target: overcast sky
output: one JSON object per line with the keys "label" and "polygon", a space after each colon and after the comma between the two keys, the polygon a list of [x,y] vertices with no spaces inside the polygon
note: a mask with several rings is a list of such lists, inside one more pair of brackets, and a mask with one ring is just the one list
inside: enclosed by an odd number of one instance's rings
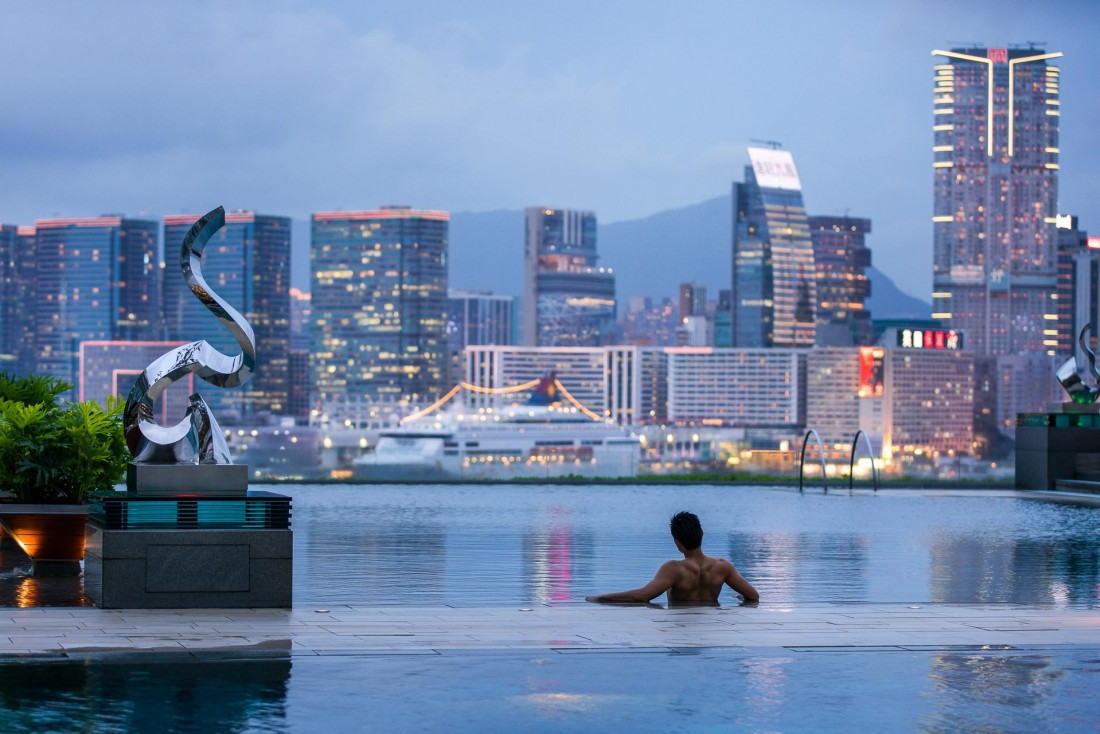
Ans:
{"label": "overcast sky", "polygon": [[1082,226],[1100,233],[1100,56],[1100,5],[1093,0],[865,2],[816,1],[553,2],[277,2],[25,2],[0,3],[5,38],[0,45],[0,223],[28,224],[37,218],[118,213],[150,216],[224,206],[303,218],[318,210],[367,208],[393,203],[460,212],[542,205],[593,209],[606,222],[634,218],[726,194],[747,163],[745,148],[753,138],[781,141],[795,156],[809,213],[871,217],[874,263],[912,293],[927,298],[931,282],[932,49],[977,43],[994,46],[1033,41],[1063,53],[1060,208],[1081,216]]}

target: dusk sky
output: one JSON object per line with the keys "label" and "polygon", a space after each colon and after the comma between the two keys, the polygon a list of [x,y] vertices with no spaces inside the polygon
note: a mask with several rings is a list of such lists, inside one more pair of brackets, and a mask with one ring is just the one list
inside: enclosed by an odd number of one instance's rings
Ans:
{"label": "dusk sky", "polygon": [[29,224],[38,218],[115,213],[151,217],[223,206],[307,219],[311,211],[403,204],[458,212],[545,205],[593,209],[603,223],[634,218],[728,194],[731,182],[741,179],[750,139],[778,140],[795,156],[810,213],[870,217],[874,263],[912,293],[926,299],[931,285],[932,128],[933,49],[975,44],[993,46],[1035,42],[1050,52],[1062,51],[1060,209],[1080,216],[1082,227],[1100,233],[1100,54],[1100,6],[1093,0],[865,2],[504,2],[270,2],[4,2],[0,78],[4,102],[0,123],[0,223]]}

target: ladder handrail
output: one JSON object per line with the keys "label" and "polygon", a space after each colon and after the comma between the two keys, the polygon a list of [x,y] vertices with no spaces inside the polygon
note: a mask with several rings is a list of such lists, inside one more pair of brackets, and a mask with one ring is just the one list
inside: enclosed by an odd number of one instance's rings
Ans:
{"label": "ladder handrail", "polygon": [[852,491],[854,484],[854,461],[859,437],[862,436],[871,461],[872,476],[873,482],[873,491],[877,493],[877,471],[875,467],[875,460],[874,451],[868,435],[862,428],[859,428],[853,438],[850,454],[849,471],[849,490]]}
{"label": "ladder handrail", "polygon": [[800,460],[799,483],[799,491],[803,493],[803,481],[805,453],[809,437],[812,435],[816,438],[819,449],[819,457],[822,471],[823,491],[828,493],[823,442],[816,430],[811,428],[806,433],[803,439]]}

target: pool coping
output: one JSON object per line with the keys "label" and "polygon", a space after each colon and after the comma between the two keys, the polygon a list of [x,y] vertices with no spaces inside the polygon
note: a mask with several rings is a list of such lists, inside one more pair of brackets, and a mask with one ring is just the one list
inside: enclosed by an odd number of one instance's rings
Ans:
{"label": "pool coping", "polygon": [[706,608],[570,603],[521,607],[423,607],[301,606],[285,609],[103,610],[92,607],[7,608],[0,612],[0,664],[83,659],[253,659],[259,657],[350,655],[432,655],[629,653],[769,649],[801,653],[846,652],[1014,651],[1023,650],[1100,648],[1100,609],[1039,607],[1009,604],[990,605],[843,603]]}

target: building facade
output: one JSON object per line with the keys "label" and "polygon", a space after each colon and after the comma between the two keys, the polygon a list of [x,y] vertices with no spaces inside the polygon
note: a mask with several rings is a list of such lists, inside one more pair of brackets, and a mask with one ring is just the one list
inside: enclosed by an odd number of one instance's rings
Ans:
{"label": "building facade", "polygon": [[[241,388],[228,390],[211,386],[200,380],[197,389],[217,411],[222,422],[247,421],[260,413],[287,414],[290,386],[289,368],[291,331],[290,276],[291,234],[289,218],[238,211],[225,214],[225,225],[208,241],[203,258],[203,276],[216,293],[238,310],[249,322],[256,338],[257,356],[256,373]],[[164,218],[165,264],[163,271],[163,315],[167,338],[184,342],[204,339],[226,355],[240,354],[240,347],[230,333],[190,291],[180,272],[179,261],[183,240],[199,215],[170,215]]]}
{"label": "building facade", "polygon": [[33,359],[36,279],[35,264],[35,229],[31,227],[0,224],[0,371],[16,374],[24,374],[33,370]]}
{"label": "building facade", "polygon": [[[621,424],[634,424],[639,413],[639,348],[630,346],[602,347],[561,347],[487,346],[477,345],[466,348],[465,380],[470,384],[493,390],[520,385],[553,373],[572,397],[592,413]],[[515,395],[468,392],[465,397],[470,408],[495,407],[512,403]]]}
{"label": "building facade", "polygon": [[[110,395],[125,402],[139,375],[147,366],[166,353],[187,343],[172,341],[83,341],[80,345],[78,380],[76,384],[78,400],[95,400],[102,405]],[[155,408],[157,421],[162,425],[172,425],[183,419],[190,404],[189,398],[199,381],[192,372],[167,388],[158,399]]]}
{"label": "building facade", "polygon": [[733,184],[733,258],[732,333],[734,346],[744,348],[767,347],[811,347],[815,342],[816,281],[813,246],[802,197],[801,184],[790,151],[750,147],[744,182]]}
{"label": "building facade", "polygon": [[465,378],[464,352],[467,347],[473,345],[494,345],[509,346],[515,344],[515,296],[463,291],[453,289],[448,292],[447,311],[448,384],[454,384]]}
{"label": "building facade", "polygon": [[445,389],[447,358],[446,325],[448,212],[388,207],[377,210],[315,213],[312,217],[311,244],[311,367],[315,404],[357,403],[363,400],[419,405],[439,397]]}
{"label": "building facade", "polygon": [[159,269],[157,259],[158,223],[114,216],[105,217],[39,220],[35,226],[35,338],[34,371],[58,378],[75,385],[78,379],[80,342],[92,340],[150,341],[158,339],[160,331],[160,312]]}
{"label": "building facade", "polygon": [[1059,158],[1059,69],[1047,62],[1062,55],[1033,48],[962,48],[932,51],[939,61],[934,68],[933,130],[934,222],[933,317],[944,321],[948,327],[965,331],[972,351],[979,356],[1034,351],[1053,353],[1055,345],[1045,332],[1055,316],[1056,246],[1055,228]]}
{"label": "building facade", "polygon": [[718,349],[707,347],[672,347],[664,350],[667,356],[667,419],[670,423],[716,425],[749,428],[789,429],[805,425],[806,351],[793,349]]}
{"label": "building facade", "polygon": [[1050,329],[1044,331],[1048,341],[1054,341],[1056,357],[1067,358],[1079,351],[1078,338],[1086,324],[1090,325],[1086,342],[1095,352],[1100,334],[1100,238],[1090,238],[1087,233],[1079,228],[1076,216],[1059,217],[1060,222],[1057,228],[1057,268],[1056,305],[1057,321],[1049,325]]}
{"label": "building facade", "polygon": [[871,231],[870,219],[844,216],[810,216],[809,221],[815,263],[817,304],[816,313],[816,343],[820,346],[849,346],[870,345],[873,339],[870,312],[866,305],[871,293],[871,282],[866,272],[871,263],[871,252],[864,239]]}
{"label": "building facade", "polygon": [[521,338],[526,346],[594,346],[605,342],[615,322],[616,308],[615,282],[612,269],[599,266],[596,248],[597,222],[595,213],[587,211],[529,207],[525,214],[526,237],[524,267],[524,294]]}

